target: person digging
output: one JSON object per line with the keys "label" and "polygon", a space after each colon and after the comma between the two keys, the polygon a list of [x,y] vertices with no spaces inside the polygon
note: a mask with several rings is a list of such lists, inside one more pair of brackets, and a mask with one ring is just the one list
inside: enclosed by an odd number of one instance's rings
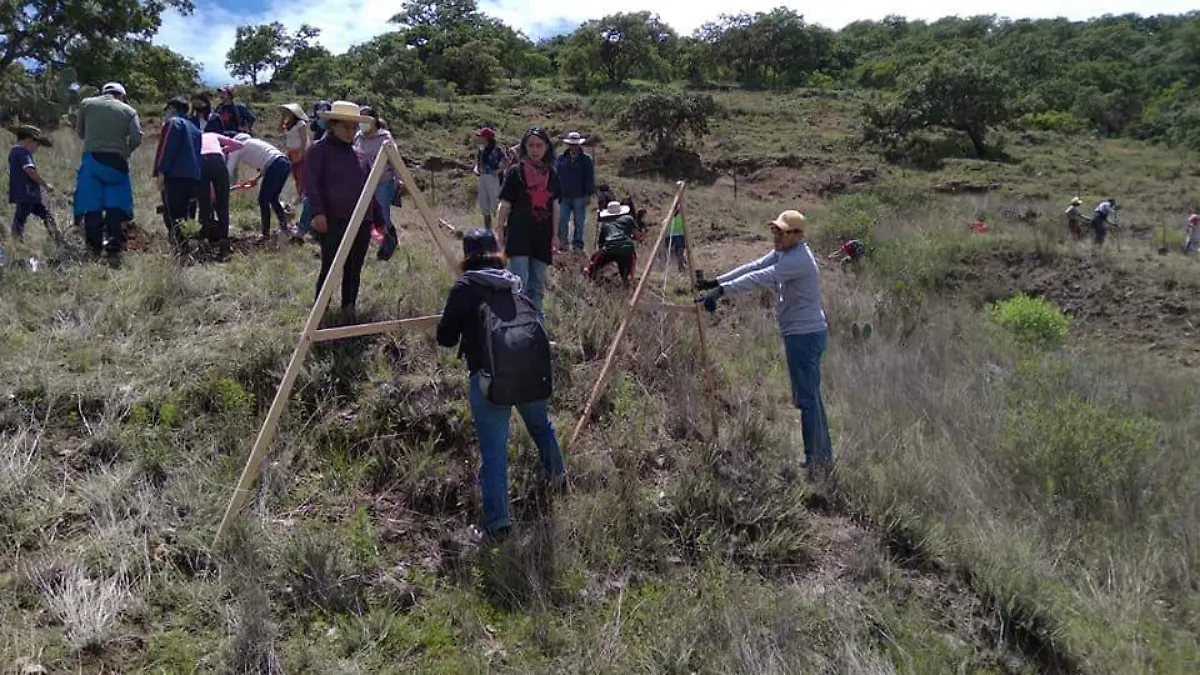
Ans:
{"label": "person digging", "polygon": [[34,160],[34,155],[40,147],[52,147],[52,142],[44,136],[38,127],[23,125],[9,131],[16,136],[16,142],[10,150],[8,159],[9,179],[8,202],[14,205],[14,213],[10,231],[15,240],[24,239],[25,226],[29,216],[33,215],[41,219],[54,242],[60,246],[65,246],[65,241],[57,226],[54,214],[45,206],[43,191],[51,192],[55,189],[40,175]]}
{"label": "person digging", "polygon": [[843,234],[839,238],[841,245],[839,249],[831,254],[827,259],[832,259],[839,258],[839,262],[843,269],[852,266],[856,269],[860,265],[866,254],[866,246],[859,240],[851,237],[847,234]]}
{"label": "person digging", "polygon": [[184,254],[185,242],[180,230],[180,222],[185,218],[190,201],[195,197],[201,184],[202,152],[202,133],[188,118],[188,100],[178,97],[168,101],[164,109],[164,122],[160,135],[152,174],[162,198],[162,214],[169,238],[177,254]]}
{"label": "person digging", "polygon": [[622,282],[627,286],[636,267],[636,241],[642,236],[638,221],[631,213],[631,208],[618,201],[610,201],[605,209],[600,211],[597,241],[597,250],[584,270],[584,277],[590,280],[598,280],[600,271],[611,263],[616,263]]}
{"label": "person digging", "polygon": [[727,294],[767,288],[775,293],[777,319],[783,342],[794,406],[800,410],[805,466],[811,477],[822,478],[832,469],[833,457],[827,418],[820,390],[820,361],[826,347],[828,326],[822,307],[819,271],[815,257],[805,241],[806,218],[799,211],[787,210],[768,223],[774,237],[774,249],[764,256],[713,279],[698,279],[697,288],[710,292],[696,299],[709,312],[715,312],[718,300]]}
{"label": "person digging", "polygon": [[1117,206],[1115,198],[1110,198],[1100,203],[1094,210],[1091,225],[1093,229],[1094,237],[1094,241],[1097,247],[1102,247],[1106,239],[1110,223],[1113,228],[1119,226],[1115,221],[1115,213]]}
{"label": "person digging", "polygon": [[1082,205],[1082,200],[1078,197],[1071,199],[1071,203],[1064,213],[1069,231],[1075,240],[1080,240],[1084,237],[1083,226],[1084,218],[1079,207]]}

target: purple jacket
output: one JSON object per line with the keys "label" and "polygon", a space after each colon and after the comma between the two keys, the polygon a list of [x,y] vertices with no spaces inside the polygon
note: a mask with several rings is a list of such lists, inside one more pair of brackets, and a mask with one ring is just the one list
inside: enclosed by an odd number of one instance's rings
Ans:
{"label": "purple jacket", "polygon": [[[349,221],[370,173],[371,166],[365,155],[351,144],[344,143],[332,134],[327,134],[311,145],[306,155],[306,194],[310,201],[313,216],[324,215],[330,221]],[[370,199],[371,208],[364,219],[368,222],[383,222],[382,215],[376,200]]]}

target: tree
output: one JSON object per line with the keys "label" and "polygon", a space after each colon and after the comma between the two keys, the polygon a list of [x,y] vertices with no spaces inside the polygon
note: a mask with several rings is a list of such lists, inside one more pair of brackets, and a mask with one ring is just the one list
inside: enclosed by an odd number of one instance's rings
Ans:
{"label": "tree", "polygon": [[645,77],[653,79],[664,79],[671,69],[662,56],[661,50],[674,46],[677,41],[674,31],[649,12],[615,14],[585,23],[574,32],[560,51],[564,73],[577,89],[585,90],[594,87],[598,81],[597,74],[602,75],[602,83],[614,87],[623,86],[631,77]]}
{"label": "tree", "polygon": [[310,71],[318,64],[326,65],[333,54],[327,49],[316,41],[320,34],[320,29],[307,24],[302,24],[293,35],[287,37],[285,46],[282,51],[287,53],[281,57],[281,63],[272,74],[272,82],[296,83],[297,73],[306,69]]}
{"label": "tree", "polygon": [[255,26],[239,26],[236,32],[235,43],[227,53],[226,66],[235,77],[248,79],[252,85],[257,86],[259,74],[267,70],[276,68],[285,63],[293,41],[282,24],[277,22]]}
{"label": "tree", "polygon": [[652,92],[633,99],[618,117],[618,127],[636,132],[640,141],[646,148],[665,161],[686,147],[688,137],[697,140],[708,134],[709,119],[718,112],[716,104],[711,95],[682,94],[674,92]]}
{"label": "tree", "polygon": [[153,36],[161,25],[161,13],[170,7],[186,15],[193,11],[193,2],[189,0],[1,0],[0,5],[0,72],[5,72],[9,66],[19,59],[32,61],[42,66],[61,67],[70,48],[101,43],[118,42],[128,37],[147,39]]}
{"label": "tree", "polygon": [[131,98],[140,101],[153,100],[158,101],[173,95],[188,95],[200,86],[199,72],[200,66],[196,62],[161,45],[156,45],[144,40],[129,40],[119,43],[99,43],[72,49],[67,59],[67,65],[76,72],[78,82],[98,86],[109,79],[122,82]]}
{"label": "tree", "polygon": [[795,86],[804,84],[812,74],[834,65],[834,38],[832,32],[818,26],[808,26],[802,16],[790,9],[778,8],[768,13],[722,15],[719,22],[705,24],[697,32],[697,37],[710,46],[711,57],[743,84],[749,86]]}

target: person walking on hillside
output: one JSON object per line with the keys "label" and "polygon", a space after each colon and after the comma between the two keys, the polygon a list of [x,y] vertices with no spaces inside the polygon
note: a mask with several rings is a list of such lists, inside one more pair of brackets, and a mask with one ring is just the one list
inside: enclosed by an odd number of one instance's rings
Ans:
{"label": "person walking on hillside", "polygon": [[280,105],[281,112],[281,130],[285,136],[286,154],[291,166],[293,181],[296,187],[296,198],[294,205],[300,206],[303,201],[305,180],[304,175],[304,157],[310,144],[309,119],[307,115],[299,105],[295,103]]}
{"label": "person walking on hillside", "polygon": [[241,143],[244,147],[228,154],[227,163],[230,180],[236,183],[238,165],[245,164],[258,171],[257,176],[239,185],[246,188],[253,187],[261,182],[257,200],[260,211],[261,227],[260,242],[264,242],[271,237],[271,213],[274,212],[280,224],[280,231],[286,234],[290,233],[288,217],[280,200],[282,192],[291,173],[291,167],[286,156],[273,145],[263,140],[254,138],[246,134],[239,134],[233,138]]}
{"label": "person walking on hillside", "polygon": [[[397,190],[397,178],[393,167],[389,163],[376,188],[374,196],[382,215],[382,225],[385,229],[384,237],[377,254],[379,260],[390,260],[398,244],[398,234],[392,219],[391,209]],[[383,127],[382,120],[372,107],[364,106],[359,112],[370,121],[362,123],[360,132],[355,143],[367,158],[369,163],[373,166],[385,144],[393,141],[393,136]]]}
{"label": "person walking on hillside", "polygon": [[1069,231],[1075,240],[1081,240],[1084,235],[1082,227],[1083,220],[1083,216],[1080,209],[1082,202],[1081,198],[1076,197],[1071,200],[1070,206],[1065,210],[1065,216]]}
{"label": "person walking on hillside", "polygon": [[640,223],[631,212],[632,208],[617,201],[612,201],[607,204],[606,208],[598,212],[598,225],[597,250],[584,271],[585,278],[596,279],[600,270],[611,263],[616,263],[622,282],[627,286],[636,268],[636,242],[641,236]]}
{"label": "person walking on hillside", "polygon": [[225,260],[231,255],[231,244],[229,240],[230,210],[230,193],[231,183],[227,163],[227,155],[242,149],[243,144],[232,138],[213,132],[204,132],[201,138],[201,151],[200,182],[197,195],[202,233],[209,243],[218,246],[220,259]]}
{"label": "person walking on hillside", "polygon": [[727,294],[757,289],[769,289],[775,292],[777,319],[782,337],[795,407],[800,410],[805,463],[811,475],[822,476],[832,468],[832,447],[826,414],[820,391],[820,362],[827,342],[827,323],[822,307],[819,271],[816,260],[805,241],[806,219],[799,211],[787,210],[769,223],[774,237],[774,249],[763,257],[710,280],[700,280],[697,287],[711,292],[698,299],[710,313],[715,311],[718,299]]}
{"label": "person walking on hillside", "polygon": [[247,106],[235,100],[233,88],[229,86],[224,86],[217,90],[221,100],[216,110],[216,119],[210,121],[204,130],[220,133],[231,136],[239,134],[252,134],[256,117]]}
{"label": "person walking on hillside", "polygon": [[[306,192],[312,215],[312,228],[317,234],[321,252],[321,267],[315,292],[319,294],[350,221],[360,195],[364,189],[372,167],[364,153],[353,145],[362,123],[370,122],[371,118],[361,115],[359,105],[348,101],[337,101],[332,104],[330,110],[319,113],[329,132],[321,139],[313,143],[306,159]],[[344,312],[352,313],[355,309],[362,270],[370,241],[370,224],[383,221],[377,201],[372,200],[370,209],[354,238],[344,266],[341,288],[341,307]]]}
{"label": "person walking on hillside", "polygon": [[502,179],[509,163],[507,153],[497,144],[494,129],[485,127],[477,130],[474,136],[478,143],[473,172],[478,177],[477,194],[477,205],[483,217],[485,229],[491,229],[493,218],[496,214],[499,205]]}
{"label": "person walking on hillside", "polygon": [[[577,132],[570,132],[564,140],[567,147],[557,160],[556,167],[561,187],[558,229],[559,251],[566,251],[569,245],[574,252],[583,252],[585,248],[586,221],[590,201],[596,191],[594,165],[592,157],[582,150],[587,140]],[[568,241],[571,219],[574,219],[573,237]]]}
{"label": "person walking on hillside", "polygon": [[1115,199],[1110,197],[1110,198],[1102,202],[1094,209],[1093,216],[1091,220],[1091,226],[1094,232],[1094,241],[1097,246],[1103,246],[1106,238],[1110,221],[1114,227],[1118,224],[1115,221],[1115,211],[1117,207]]}
{"label": "person walking on hillside", "polygon": [[53,187],[42,177],[33,158],[39,147],[52,147],[52,142],[44,136],[38,127],[22,125],[10,130],[16,137],[16,142],[9,151],[8,162],[9,179],[8,202],[14,205],[14,213],[11,225],[11,235],[18,240],[23,239],[27,220],[31,214],[41,219],[54,242],[61,247],[65,242],[52,212],[45,206],[43,191],[53,191]]}
{"label": "person walking on hillside", "polygon": [[1187,234],[1184,247],[1184,253],[1189,253],[1200,244],[1200,213],[1196,207],[1192,207],[1189,212],[1186,230]]}
{"label": "person walking on hillside", "polygon": [[158,143],[152,175],[162,199],[163,215],[169,238],[177,253],[181,253],[185,243],[180,232],[180,223],[186,215],[189,203],[197,193],[200,184],[201,170],[202,133],[187,117],[188,101],[178,96],[169,100],[164,109],[164,121]]}
{"label": "person walking on hillside", "polygon": [[562,454],[548,410],[548,400],[552,392],[552,367],[549,340],[536,309],[522,292],[521,279],[507,270],[493,231],[479,228],[464,235],[462,273],[449,292],[435,336],[440,346],[459,349],[459,356],[465,358],[469,374],[469,403],[480,451],[479,481],[482,495],[484,531],[490,538],[499,539],[508,534],[512,525],[508,512],[508,448],[511,410],[515,405],[539,453],[544,485],[554,492],[566,487],[566,472]]}
{"label": "person walking on hillside", "polygon": [[520,146],[520,161],[507,172],[501,192],[496,230],[509,260],[509,269],[521,278],[523,289],[544,319],[543,303],[545,286],[553,252],[558,245],[557,230],[559,212],[556,207],[560,192],[558,177],[552,161],[552,145],[549,134],[542,127],[532,127],[524,133]]}
{"label": "person walking on hillside", "polygon": [[104,250],[112,264],[118,264],[124,241],[123,222],[133,219],[134,204],[128,159],[141,144],[143,136],[138,113],[126,103],[126,91],[120,83],[111,82],[104,85],[100,95],[82,100],[77,111],[75,128],[84,145],[83,154],[77,176],[74,211],[84,221],[86,242],[90,251],[98,257]]}

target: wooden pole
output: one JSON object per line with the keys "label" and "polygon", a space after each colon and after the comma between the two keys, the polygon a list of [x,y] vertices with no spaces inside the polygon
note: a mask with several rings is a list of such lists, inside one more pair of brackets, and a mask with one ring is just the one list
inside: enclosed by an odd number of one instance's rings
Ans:
{"label": "wooden pole", "polygon": [[311,337],[313,342],[318,342],[391,332],[406,329],[420,328],[435,325],[439,322],[441,315],[430,315],[418,317],[345,326],[314,331]]}
{"label": "wooden pole", "polygon": [[[707,347],[706,333],[703,312],[700,304],[693,303],[694,312],[696,317],[698,334],[701,348],[702,365],[704,370],[709,405],[710,421],[713,441],[718,439],[718,416],[715,401],[715,387],[712,370],[712,365],[709,359]],[[698,293],[697,283],[696,266],[692,241],[687,222],[685,202],[681,199],[678,207],[683,229],[691,289],[693,297]]]}
{"label": "wooden pole", "polygon": [[266,417],[251,450],[249,457],[221,521],[213,541],[214,548],[228,529],[233,517],[241,508],[259,474],[260,469],[274,438],[280,418],[286,406],[303,362],[313,342],[312,338],[328,305],[334,288],[340,281],[340,276],[356,235],[373,201],[376,188],[389,161],[385,153],[380,153],[377,157],[342,238],[327,276],[311,309],[300,337]]}
{"label": "wooden pole", "polygon": [[686,186],[685,181],[679,181],[677,191],[669,209],[667,217],[662,224],[662,228],[650,253],[646,260],[646,264],[631,298],[628,309],[620,324],[609,349],[597,380],[592,389],[568,444],[568,447],[574,447],[602,390],[606,377],[615,357],[617,351],[637,308],[658,251],[670,228],[671,221],[677,207],[681,202]]}
{"label": "wooden pole", "polygon": [[415,180],[395,145],[389,141],[384,144],[382,155],[386,154],[396,171],[409,187],[409,196],[415,204],[428,230],[452,273],[457,274],[458,270],[458,260],[452,249],[448,247],[439,230],[439,219],[435,217],[433,213],[416,184]]}

